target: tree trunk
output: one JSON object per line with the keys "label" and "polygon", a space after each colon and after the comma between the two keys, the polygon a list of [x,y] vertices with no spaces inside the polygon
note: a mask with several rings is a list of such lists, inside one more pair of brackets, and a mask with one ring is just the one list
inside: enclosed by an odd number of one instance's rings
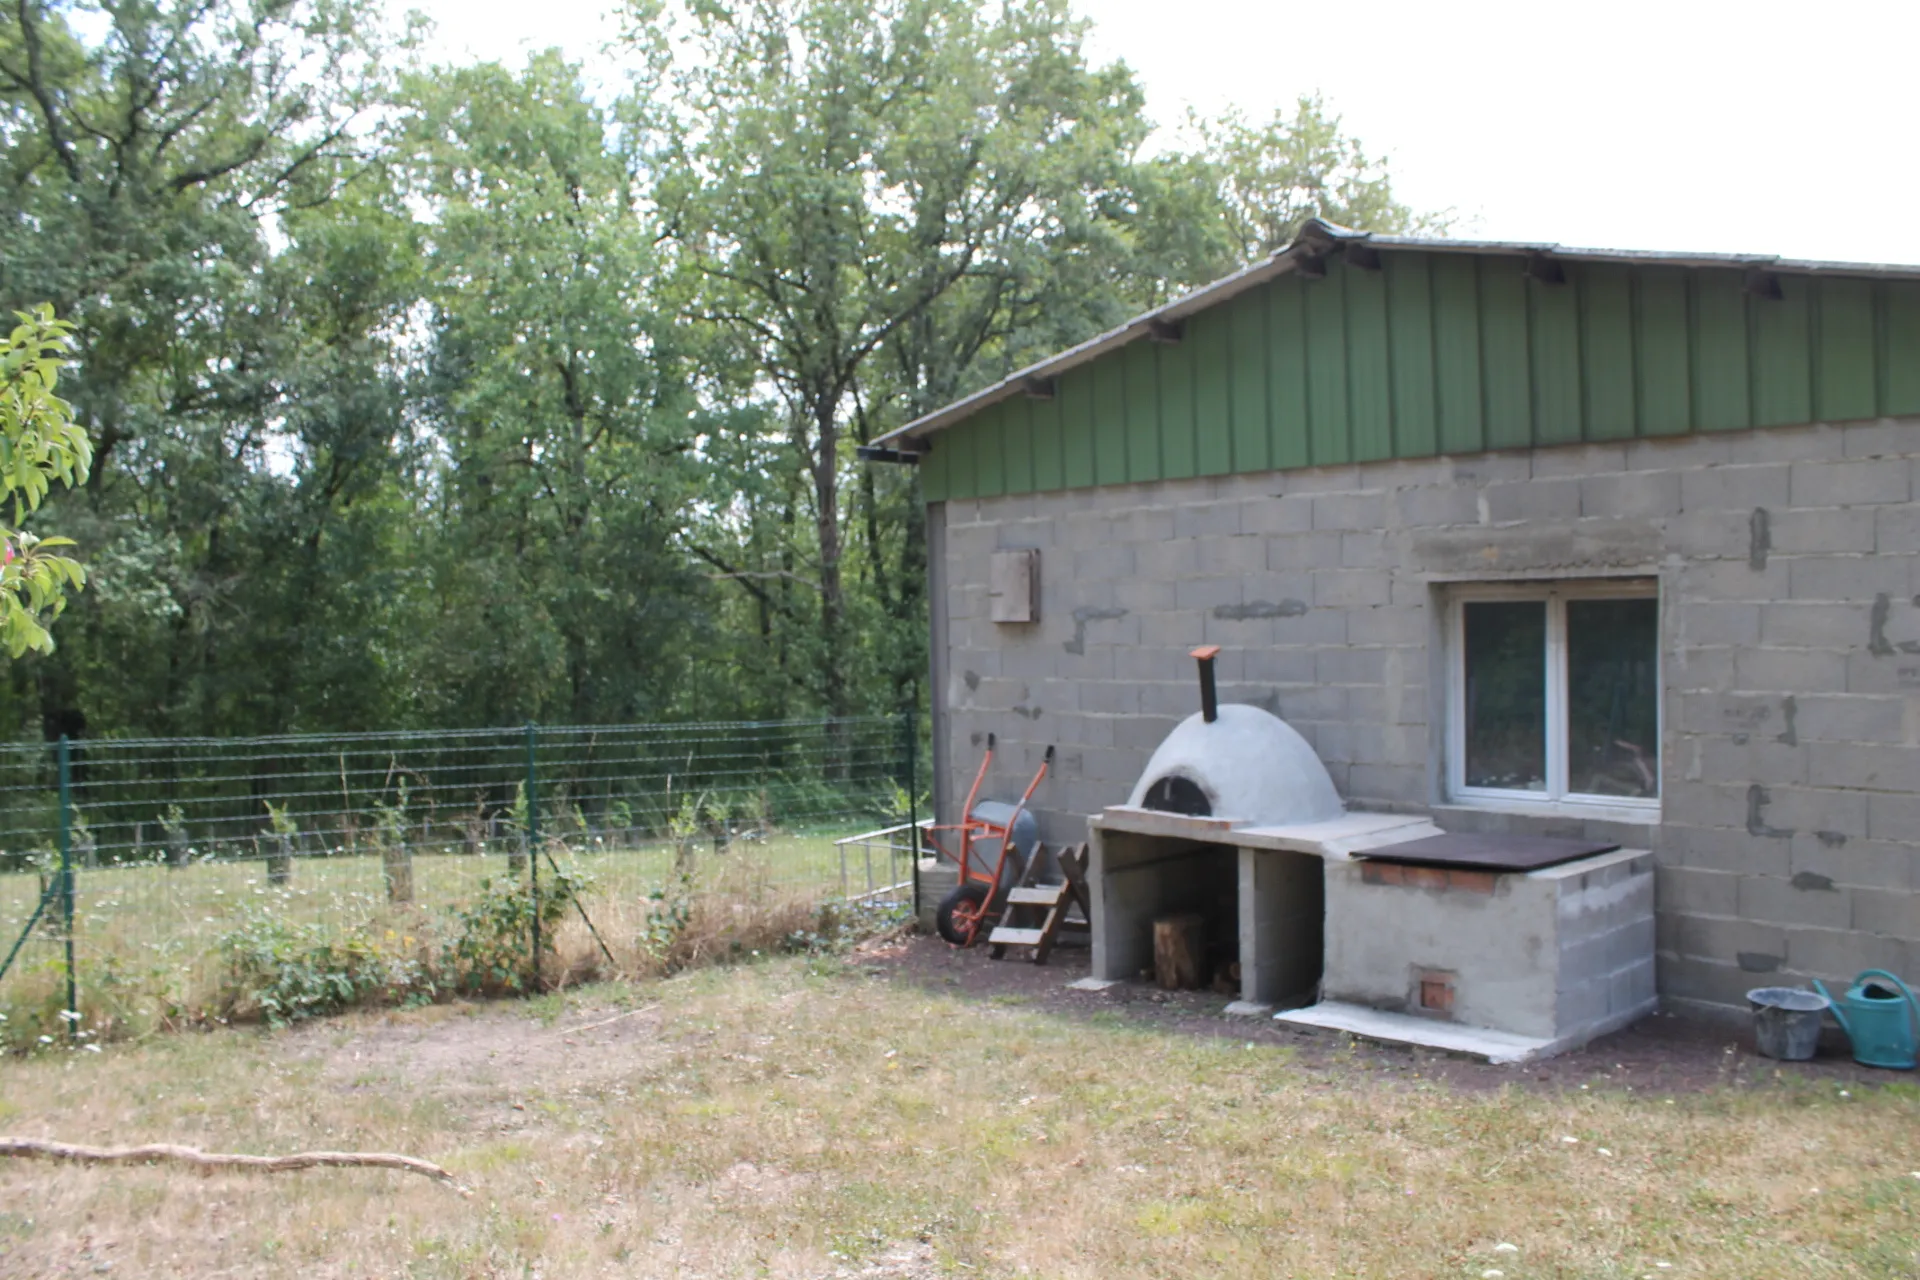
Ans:
{"label": "tree trunk", "polygon": [[1194,989],[1202,986],[1206,948],[1204,917],[1197,914],[1184,914],[1155,919],[1153,927],[1155,972],[1158,983],[1164,989]]}

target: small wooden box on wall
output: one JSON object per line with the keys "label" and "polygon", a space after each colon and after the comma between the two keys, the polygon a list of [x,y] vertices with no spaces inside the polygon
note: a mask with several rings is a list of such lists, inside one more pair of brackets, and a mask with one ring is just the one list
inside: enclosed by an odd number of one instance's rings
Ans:
{"label": "small wooden box on wall", "polygon": [[989,583],[990,617],[994,623],[1031,623],[1039,620],[1039,569],[1040,553],[1037,548],[994,552],[991,558]]}

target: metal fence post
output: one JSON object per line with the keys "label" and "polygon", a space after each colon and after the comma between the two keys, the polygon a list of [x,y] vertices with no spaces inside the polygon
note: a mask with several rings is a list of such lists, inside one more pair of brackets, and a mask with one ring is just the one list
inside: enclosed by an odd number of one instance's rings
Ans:
{"label": "metal fence post", "polygon": [[532,946],[530,987],[535,990],[540,989],[541,929],[539,879],[540,846],[537,759],[537,725],[530,721],[526,726],[526,784],[531,911],[531,936]]}
{"label": "metal fence post", "polygon": [[917,820],[917,719],[916,708],[910,707],[903,714],[903,725],[906,735],[907,770],[909,807],[909,829],[908,833],[913,910],[914,918],[918,919],[921,910],[919,865],[920,859],[919,830]]}
{"label": "metal fence post", "polygon": [[71,856],[72,822],[70,747],[68,736],[64,734],[59,738],[57,751],[59,816],[58,835],[67,991],[66,1020],[70,1039],[77,1039],[79,1031],[77,1000],[77,981],[75,969],[74,908],[75,887]]}

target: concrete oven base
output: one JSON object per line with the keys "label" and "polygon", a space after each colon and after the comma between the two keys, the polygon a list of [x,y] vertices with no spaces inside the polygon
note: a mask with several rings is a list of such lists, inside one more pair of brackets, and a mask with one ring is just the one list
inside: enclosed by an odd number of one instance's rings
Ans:
{"label": "concrete oven base", "polygon": [[1089,988],[1138,978],[1152,963],[1152,922],[1157,915],[1199,911],[1208,922],[1215,966],[1237,957],[1241,985],[1229,1014],[1274,1016],[1284,1021],[1514,1063],[1560,1053],[1634,1022],[1655,1009],[1653,858],[1643,850],[1618,850],[1526,873],[1438,868],[1373,861],[1357,854],[1439,832],[1425,817],[1353,812],[1328,821],[1264,827],[1113,805],[1090,822],[1093,962]]}
{"label": "concrete oven base", "polygon": [[1537,1052],[1558,1052],[1625,1025],[1650,1011],[1655,1005],[1653,858],[1646,850],[1615,850],[1520,875],[1370,862],[1327,863],[1325,966],[1321,990],[1323,1000],[1367,1008],[1438,1026],[1477,1027],[1538,1042]]}

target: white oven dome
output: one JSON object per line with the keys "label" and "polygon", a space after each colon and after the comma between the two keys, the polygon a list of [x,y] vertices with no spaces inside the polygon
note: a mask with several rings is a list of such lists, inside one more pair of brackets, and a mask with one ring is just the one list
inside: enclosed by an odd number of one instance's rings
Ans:
{"label": "white oven dome", "polygon": [[1326,821],[1342,815],[1345,808],[1323,764],[1303,737],[1283,720],[1260,708],[1243,704],[1219,705],[1216,719],[1210,722],[1197,712],[1178,725],[1153,753],[1128,803],[1133,807],[1171,808],[1163,803],[1147,803],[1156,783],[1182,778],[1204,795],[1209,816],[1232,819],[1240,825],[1265,826]]}

